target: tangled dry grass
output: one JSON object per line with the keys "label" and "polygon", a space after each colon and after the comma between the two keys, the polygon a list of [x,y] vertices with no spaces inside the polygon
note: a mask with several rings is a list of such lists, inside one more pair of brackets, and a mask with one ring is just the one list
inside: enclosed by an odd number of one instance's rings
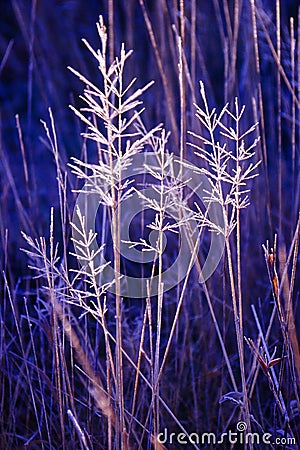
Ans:
{"label": "tangled dry grass", "polygon": [[[103,11],[86,10],[82,2],[61,1],[52,6],[15,0],[3,12],[17,21],[8,20],[1,40],[0,91],[3,98],[1,158],[1,294],[0,449],[97,449],[224,448],[223,435],[240,430],[238,448],[263,448],[262,439],[268,432],[272,437],[271,448],[298,448],[300,440],[299,267],[299,188],[300,50],[298,12],[294,2],[218,1],[198,3],[194,0],[164,1],[99,2]],[[218,236],[225,251],[210,277],[203,276],[213,236]],[[148,280],[141,295],[130,295],[130,277]],[[125,216],[131,200],[141,208],[134,211],[132,224],[124,240]],[[179,256],[184,245],[187,264],[170,275],[167,270]],[[190,178],[206,181],[201,203],[197,198]],[[81,24],[88,38],[81,47],[75,26]],[[247,443],[239,425],[252,432],[256,439]],[[143,171],[134,175],[136,161],[143,161]],[[215,209],[221,220],[216,222],[209,213]],[[100,11],[97,32],[91,27]],[[129,256],[138,252],[142,257],[132,262]],[[58,11],[66,23],[55,21]],[[164,431],[173,438],[163,442]],[[92,213],[96,197],[96,221]],[[26,57],[21,51],[26,43]]]}

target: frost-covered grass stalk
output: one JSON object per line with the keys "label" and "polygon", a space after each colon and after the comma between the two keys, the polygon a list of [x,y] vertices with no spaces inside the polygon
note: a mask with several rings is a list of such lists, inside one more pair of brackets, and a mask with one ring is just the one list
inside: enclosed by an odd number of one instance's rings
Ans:
{"label": "frost-covered grass stalk", "polygon": [[[200,90],[204,106],[202,108],[196,105],[197,115],[207,134],[200,135],[190,132],[191,135],[201,141],[200,145],[195,143],[189,144],[196,149],[195,154],[206,162],[206,167],[199,168],[199,172],[204,174],[209,178],[210,186],[206,200],[207,204],[216,203],[221,206],[223,215],[223,222],[222,226],[211,221],[199,208],[198,219],[202,227],[204,223],[214,232],[222,233],[225,238],[227,259],[237,343],[240,367],[243,398],[244,418],[247,422],[248,429],[250,429],[250,417],[244,359],[243,310],[241,261],[241,233],[240,214],[242,209],[246,208],[250,204],[248,196],[249,188],[249,181],[258,175],[257,169],[261,161],[251,162],[255,155],[255,148],[260,138],[252,138],[249,143],[249,136],[255,132],[258,123],[243,131],[241,122],[245,106],[240,108],[237,97],[235,101],[235,106],[233,114],[229,109],[228,103],[218,115],[215,109],[210,110],[207,101],[204,86],[201,81]],[[235,247],[230,237],[235,231]]]}
{"label": "frost-covered grass stalk", "polygon": [[[159,127],[153,129],[144,136],[136,131],[130,131],[142,112],[143,109],[137,110],[141,103],[139,98],[146,89],[150,87],[151,83],[129,95],[130,90],[133,86],[136,80],[132,79],[126,86],[123,79],[124,64],[132,52],[126,52],[123,44],[120,56],[113,61],[111,65],[107,65],[107,33],[101,17],[97,26],[102,48],[96,52],[88,43],[84,41],[98,63],[103,82],[103,88],[100,89],[76,71],[71,69],[87,86],[82,97],[87,106],[80,112],[71,106],[74,111],[88,126],[88,131],[85,136],[96,141],[99,145],[99,164],[94,166],[76,161],[77,166],[73,166],[73,170],[79,177],[87,180],[96,191],[103,183],[103,179],[108,183],[110,191],[105,197],[105,207],[109,208],[111,213],[111,229],[112,235],[116,293],[115,298],[116,312],[116,396],[119,421],[119,430],[122,448],[127,446],[127,441],[125,420],[122,342],[122,303],[120,283],[121,263],[120,259],[121,231],[121,203],[129,194],[126,189],[128,182],[122,183],[122,174],[131,162],[130,158],[142,150],[145,142]],[[92,119],[87,118],[83,113],[91,114],[102,121],[104,128],[103,133]]]}

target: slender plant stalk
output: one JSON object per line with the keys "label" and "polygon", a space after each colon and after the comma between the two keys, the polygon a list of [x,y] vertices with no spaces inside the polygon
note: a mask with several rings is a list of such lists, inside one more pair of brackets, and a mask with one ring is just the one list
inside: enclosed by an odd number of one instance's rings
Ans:
{"label": "slender plant stalk", "polygon": [[278,190],[279,212],[279,235],[282,236],[282,172],[282,118],[281,120],[282,112],[281,85],[281,75],[280,70],[281,64],[281,37],[280,10],[280,0],[276,0],[276,46],[278,66],[277,67],[277,109],[278,107],[277,116],[278,142],[278,161],[279,165],[278,170]]}

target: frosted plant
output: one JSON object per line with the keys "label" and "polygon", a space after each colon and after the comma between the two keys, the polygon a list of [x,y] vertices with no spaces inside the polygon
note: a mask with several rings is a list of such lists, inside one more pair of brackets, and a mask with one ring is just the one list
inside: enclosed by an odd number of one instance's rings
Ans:
{"label": "frosted plant", "polygon": [[[152,82],[148,83],[145,87],[134,90],[135,78],[127,84],[124,83],[124,66],[132,52],[126,52],[123,44],[119,56],[115,58],[111,64],[107,64],[107,33],[101,16],[97,25],[102,48],[95,51],[85,39],[83,41],[97,61],[101,79],[101,87],[97,86],[74,69],[70,69],[86,86],[84,93],[81,97],[86,106],[79,111],[71,106],[76,115],[87,125],[87,130],[83,135],[87,138],[96,142],[98,150],[98,164],[91,164],[73,158],[72,168],[77,177],[85,180],[85,186],[79,191],[86,194],[88,203],[88,195],[98,194],[103,206],[109,210],[111,219],[111,230],[113,245],[113,260],[115,279],[110,281],[115,283],[116,323],[116,396],[117,412],[119,420],[116,436],[120,437],[121,445],[125,448],[127,439],[124,412],[125,412],[123,388],[122,340],[121,307],[122,300],[121,296],[120,271],[121,261],[119,252],[121,241],[121,205],[131,193],[130,182],[123,177],[123,173],[131,164],[131,158],[142,150],[149,137],[162,127],[158,126],[144,134],[134,126],[143,111],[139,98],[143,92],[151,86]],[[91,258],[85,251],[83,242],[80,258]],[[89,235],[86,250],[96,237]],[[84,211],[80,211],[77,219],[87,217]],[[93,258],[88,263],[90,270],[93,263]],[[104,213],[102,228],[106,226]],[[75,225],[78,232],[78,221]]]}
{"label": "frosted plant", "polygon": [[[227,103],[218,115],[215,108],[209,110],[203,83],[200,81],[200,92],[205,108],[196,107],[196,116],[207,131],[207,135],[203,136],[190,131],[189,134],[202,142],[202,144],[188,143],[195,148],[195,154],[207,163],[205,167],[200,167],[198,172],[206,174],[212,188],[207,192],[206,203],[215,202],[222,206],[224,223],[222,228],[209,221],[207,216],[202,213],[200,209],[198,218],[205,221],[210,228],[228,237],[236,226],[238,211],[250,205],[248,194],[249,188],[246,183],[258,175],[257,171],[260,161],[253,163],[248,161],[256,155],[254,149],[259,141],[259,137],[254,138],[253,142],[247,145],[245,138],[256,130],[258,123],[255,124],[242,133],[240,129],[240,123],[246,106],[240,107],[237,97],[235,101],[235,112],[231,112]],[[228,117],[233,123],[232,127],[227,125]]]}
{"label": "frosted plant", "polygon": [[[241,131],[241,121],[245,107],[240,107],[237,97],[234,104],[234,112],[230,111],[227,103],[218,115],[215,108],[210,111],[206,97],[204,84],[200,81],[200,92],[203,103],[203,109],[196,104],[196,115],[205,130],[202,135],[190,132],[191,136],[201,141],[200,145],[194,142],[189,144],[195,149],[195,154],[205,162],[205,167],[200,167],[195,170],[206,175],[211,188],[205,191],[207,195],[204,200],[208,206],[204,213],[197,204],[198,212],[195,216],[201,227],[206,224],[212,231],[224,234],[226,249],[233,309],[240,366],[243,399],[244,417],[247,423],[248,429],[250,429],[250,417],[246,381],[244,361],[243,316],[241,262],[240,211],[250,205],[248,194],[250,189],[249,182],[258,175],[257,171],[260,161],[253,162],[249,161],[256,155],[254,150],[260,138],[256,136],[252,141],[250,135],[255,132],[258,124],[251,125],[246,131]],[[209,205],[216,203],[221,207],[223,218],[222,226],[211,221],[207,212]],[[236,230],[236,246],[234,250],[230,235]],[[236,252],[236,271],[234,270],[233,251]]]}

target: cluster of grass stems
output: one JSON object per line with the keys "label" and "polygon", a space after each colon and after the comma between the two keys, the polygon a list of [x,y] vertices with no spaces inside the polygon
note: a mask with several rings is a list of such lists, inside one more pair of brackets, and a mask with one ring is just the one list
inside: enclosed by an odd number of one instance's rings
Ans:
{"label": "cluster of grass stems", "polygon": [[[268,432],[289,442],[284,448],[296,448],[300,440],[300,353],[297,333],[299,306],[299,231],[300,41],[296,37],[294,19],[290,19],[288,35],[281,18],[281,1],[276,1],[273,24],[258,0],[232,2],[232,7],[221,1],[212,1],[221,44],[224,78],[221,108],[217,100],[222,95],[213,86],[197,32],[207,11],[198,11],[196,1],[162,2],[162,17],[152,14],[144,0],[128,4],[127,23],[137,7],[144,23],[150,50],[157,69],[157,81],[138,88],[131,61],[134,56],[122,46],[115,57],[117,28],[113,2],[107,1],[108,29],[100,16],[97,27],[100,43],[99,51],[84,39],[85,45],[97,63],[97,80],[84,74],[85,70],[69,69],[84,84],[83,95],[70,105],[83,138],[80,156],[73,156],[70,164],[60,147],[59,129],[52,108],[43,124],[42,144],[50,149],[56,172],[58,206],[50,209],[49,229],[39,234],[32,218],[35,200],[20,117],[15,116],[26,189],[22,196],[15,182],[6,149],[1,150],[3,168],[22,230],[23,248],[30,270],[16,276],[10,252],[9,227],[1,226],[3,250],[1,295],[0,448],[83,449],[153,449],[170,448],[157,439],[161,431],[199,435],[200,442],[189,442],[187,448],[202,448],[201,433],[213,432],[218,437],[244,420],[248,431],[261,435]],[[164,272],[178,254],[182,232],[189,245],[190,261],[184,278],[168,292],[164,285]],[[130,242],[122,242],[122,205],[136,195],[146,206],[133,230]],[[203,282],[202,271],[213,233],[223,237],[224,251],[219,265],[211,277]],[[126,298],[122,279],[126,273],[136,270],[141,278],[147,270],[150,281],[143,299]],[[155,154],[156,164],[145,167],[148,176],[128,179],[124,175],[137,154]],[[154,256],[150,266],[128,265],[120,252],[123,244]],[[206,178],[208,183],[203,202],[198,202],[183,176],[185,169]],[[90,194],[101,199],[96,229],[88,229]],[[222,220],[216,224],[208,213],[213,204],[220,211]],[[268,64],[274,69],[273,86],[269,87],[265,77]],[[74,205],[78,194],[86,196],[84,211]],[[114,277],[108,280],[104,277],[107,266],[113,267]],[[240,448],[263,448],[251,441]],[[3,187],[1,215],[5,215],[4,199],[6,194]],[[10,43],[1,65],[5,66],[11,47]],[[147,240],[148,231],[155,232],[155,239]],[[172,242],[166,248],[164,235]],[[216,442],[206,448],[219,448]],[[242,36],[242,25],[249,37]],[[16,12],[22,4],[15,2]],[[175,442],[171,448],[182,448]]]}

